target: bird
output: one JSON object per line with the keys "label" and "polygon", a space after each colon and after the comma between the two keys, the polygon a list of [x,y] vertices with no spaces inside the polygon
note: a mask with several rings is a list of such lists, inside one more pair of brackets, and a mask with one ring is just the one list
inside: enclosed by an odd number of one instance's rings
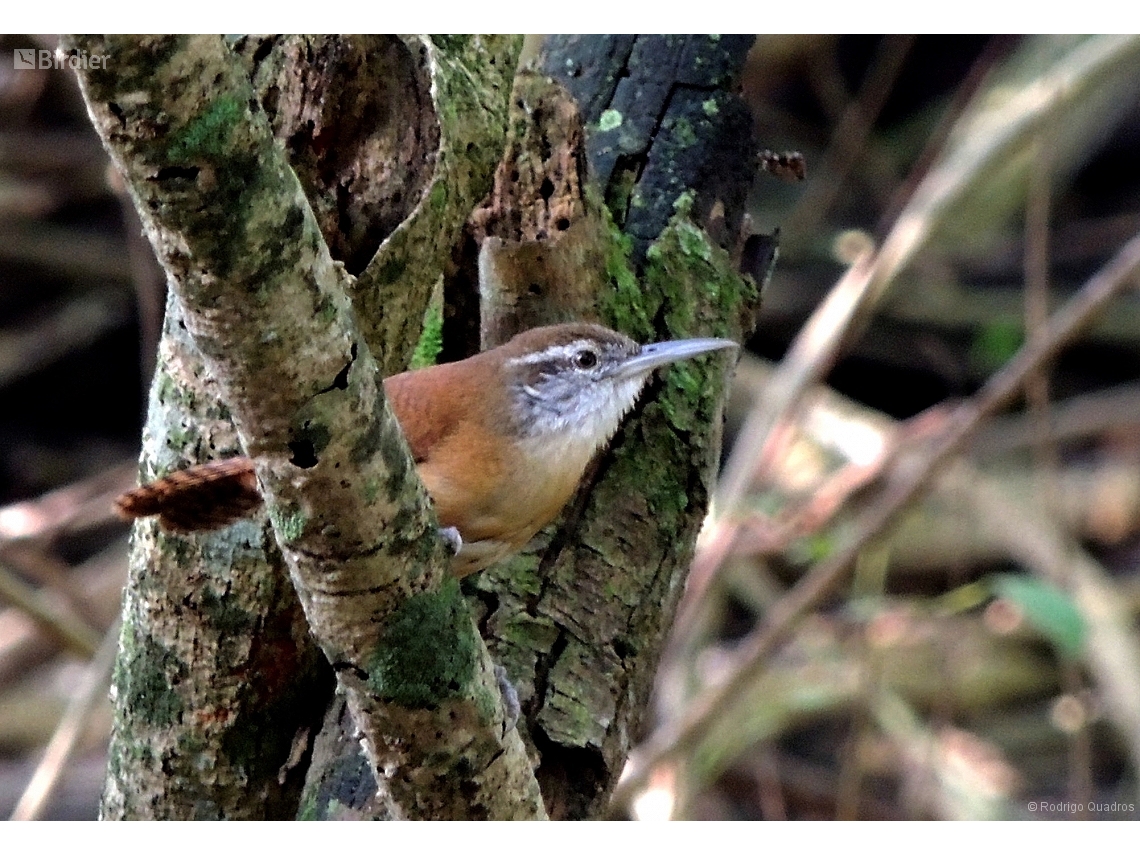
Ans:
{"label": "bird", "polygon": [[[734,341],[718,338],[683,339],[640,345],[628,336],[598,324],[577,322],[535,328],[518,334],[504,344],[459,361],[407,371],[384,379],[383,388],[407,441],[419,475],[434,504],[441,531],[456,532],[458,548],[450,566],[454,576],[465,577],[520,551],[543,526],[555,519],[575,491],[592,459],[611,439],[657,368],[705,353],[739,347]],[[252,460],[239,456],[189,467],[123,494],[115,504],[121,516],[131,518],[158,514],[162,527],[182,532],[220,528],[253,511],[260,503]]]}

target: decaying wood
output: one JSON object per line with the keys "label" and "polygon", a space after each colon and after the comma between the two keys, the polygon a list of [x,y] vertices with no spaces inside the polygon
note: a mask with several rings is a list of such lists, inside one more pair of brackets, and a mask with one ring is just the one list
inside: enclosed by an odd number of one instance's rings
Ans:
{"label": "decaying wood", "polygon": [[[749,39],[726,43],[699,37],[588,37],[550,40],[539,64],[558,84],[528,74],[513,98],[512,141],[481,222],[491,236],[484,245],[481,283],[484,343],[493,343],[512,330],[571,311],[619,329],[643,341],[706,335],[742,338],[751,326],[758,296],[751,282],[737,275],[732,256],[701,228],[713,208],[726,209],[717,182],[743,166],[725,154],[735,150],[751,164],[750,133],[727,144],[743,109],[731,93],[732,68],[743,59]],[[519,721],[541,761],[537,772],[552,818],[584,818],[600,816],[640,725],[661,645],[683,582],[719,449],[725,363],[712,359],[708,368],[678,366],[650,387],[560,525],[535,545],[535,551],[470,579],[484,613],[480,628],[518,690],[524,717]],[[645,129],[639,148],[623,161],[626,197],[618,200],[597,164],[599,140],[610,138],[597,125],[599,114],[616,104],[593,97],[582,87],[583,76],[618,100],[630,125]],[[624,89],[614,95],[613,80],[643,82],[660,78],[654,97],[639,99]],[[703,118],[682,145],[675,134],[679,117],[695,105]],[[591,169],[584,172],[573,116],[582,115]],[[650,221],[622,206],[642,198],[665,217]],[[617,68],[597,61],[615,41],[627,46]],[[712,102],[723,121],[711,119],[702,102]],[[640,227],[656,229],[641,242]],[[576,97],[576,109],[566,101],[568,90]],[[699,81],[695,66],[709,71]]]}

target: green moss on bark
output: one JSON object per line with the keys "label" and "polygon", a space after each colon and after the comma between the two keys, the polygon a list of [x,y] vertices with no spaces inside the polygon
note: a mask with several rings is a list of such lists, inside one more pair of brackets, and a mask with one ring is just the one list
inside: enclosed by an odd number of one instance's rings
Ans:
{"label": "green moss on bark", "polygon": [[227,156],[231,138],[235,129],[244,126],[249,120],[246,105],[233,95],[225,94],[218,97],[174,136],[168,152],[172,162],[200,159],[219,160]]}
{"label": "green moss on bark", "polygon": [[151,725],[167,726],[175,722],[184,711],[184,703],[174,687],[176,683],[188,676],[186,665],[166,647],[151,636],[137,630],[128,623],[121,636],[121,654],[117,662],[114,683],[124,695],[124,704],[132,713]]}
{"label": "green moss on bark", "polygon": [[270,515],[278,536],[286,543],[292,543],[303,535],[308,518],[300,509],[296,509],[291,512],[283,512],[279,504],[270,508]]}
{"label": "green moss on bark", "polygon": [[623,234],[614,221],[607,206],[601,203],[594,191],[588,191],[588,199],[591,207],[599,212],[603,220],[607,237],[605,252],[605,269],[610,287],[599,295],[600,303],[599,307],[601,318],[607,325],[641,341],[649,341],[653,335],[651,318],[657,307],[657,302],[648,299],[632,269],[631,260],[632,243],[629,237]]}
{"label": "green moss on bark", "polygon": [[372,657],[368,686],[380,698],[408,708],[430,708],[449,698],[462,695],[473,681],[478,661],[478,641],[466,601],[461,596],[458,580],[449,577],[438,590],[416,594],[406,600],[390,617]]}
{"label": "green moss on bark", "polygon": [[442,349],[443,341],[443,314],[442,299],[438,300],[433,299],[425,313],[423,330],[412,357],[410,365],[411,369],[426,367],[436,364],[438,356]]}
{"label": "green moss on bark", "polygon": [[[707,234],[690,221],[691,196],[685,193],[677,201],[675,214],[666,229],[646,253],[645,290],[660,296],[664,323],[671,338],[699,335],[734,337],[740,335],[741,317],[745,307],[755,305],[758,299],[756,286],[750,279],[735,272],[727,252],[709,240]],[[659,399],[669,423],[678,431],[691,432],[708,421],[723,384],[721,376],[704,368],[705,359],[674,364],[667,374],[667,391]]]}

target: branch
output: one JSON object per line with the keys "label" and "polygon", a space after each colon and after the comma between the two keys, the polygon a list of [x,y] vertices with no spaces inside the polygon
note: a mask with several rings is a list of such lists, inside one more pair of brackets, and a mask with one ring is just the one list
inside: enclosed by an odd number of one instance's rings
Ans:
{"label": "branch", "polygon": [[67,707],[34,773],[9,819],[25,821],[37,819],[42,816],[85,729],[92,711],[103,698],[117,648],[119,628],[117,623],[108,630],[68,702]]}
{"label": "branch", "polygon": [[874,541],[930,482],[933,475],[967,444],[981,422],[1012,401],[1029,375],[1048,362],[1081,333],[1110,300],[1135,281],[1140,265],[1140,236],[1123,247],[1084,287],[1051,317],[1047,326],[1018,352],[1003,369],[996,373],[969,403],[959,409],[939,438],[933,441],[923,465],[895,477],[881,497],[858,521],[856,535],[833,555],[817,564],[774,608],[761,626],[740,644],[729,678],[699,698],[676,722],[655,732],[630,758],[630,767],[614,797],[618,805],[643,786],[655,766],[694,747],[712,720],[763,673],[770,658],[799,622],[846,578],[858,555]]}
{"label": "branch", "polygon": [[[507,156],[496,175],[495,193],[477,217],[489,235],[480,257],[483,339],[490,344],[526,326],[574,317],[596,319],[644,341],[706,335],[745,338],[759,299],[753,284],[737,273],[731,255],[703,230],[716,201],[730,209],[733,196],[720,197],[720,181],[752,163],[748,113],[732,92],[732,78],[752,39],[640,36],[549,38],[544,68],[556,70],[557,85],[530,74],[519,77]],[[661,646],[680,592],[718,458],[725,372],[721,361],[673,367],[649,388],[559,523],[537,549],[467,581],[488,611],[481,628],[518,690],[528,731],[541,757],[538,776],[553,817],[586,818],[601,816],[647,706]],[[608,109],[621,111],[623,125],[645,131],[621,161],[625,196],[586,191],[580,115],[590,123]],[[594,153],[605,132],[586,124],[587,150]],[[614,220],[653,230],[644,242]],[[653,84],[654,98],[637,99],[641,87]],[[614,68],[612,47],[626,46]],[[572,87],[580,102],[576,107],[565,92]],[[594,99],[588,87],[609,90]]]}
{"label": "branch", "polygon": [[[365,740],[377,780],[387,780],[396,800],[410,817],[450,818],[543,816],[543,808],[522,742],[515,731],[504,733],[505,718],[490,660],[446,567],[448,558],[396,421],[384,399],[375,362],[347,295],[353,281],[332,258],[297,177],[288,165],[244,73],[218,38],[74,38],[69,46],[107,57],[108,70],[86,69],[79,77],[94,123],[131,190],[182,313],[182,320],[231,414],[245,453],[254,458],[273,527],[313,633],[334,669]],[[415,645],[418,632],[433,631],[432,645]]]}

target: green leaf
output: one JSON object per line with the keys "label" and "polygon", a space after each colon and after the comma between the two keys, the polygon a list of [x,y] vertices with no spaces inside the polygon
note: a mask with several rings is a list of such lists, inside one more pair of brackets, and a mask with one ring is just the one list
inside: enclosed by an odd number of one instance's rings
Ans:
{"label": "green leaf", "polygon": [[442,299],[437,301],[434,294],[426,310],[421,335],[409,364],[409,369],[417,369],[435,365],[443,344],[443,335],[442,326],[443,320]]}
{"label": "green leaf", "polygon": [[1087,633],[1087,626],[1080,612],[1069,595],[1051,584],[1029,577],[1011,574],[1002,574],[990,578],[989,583],[995,595],[1004,598],[1019,607],[1029,623],[1059,649],[1065,656],[1076,657],[1081,653]]}
{"label": "green leaf", "polygon": [[1008,361],[1024,342],[1024,332],[1022,324],[1018,321],[995,319],[981,328],[971,345],[970,358],[975,367],[985,372],[989,372],[997,369]]}

